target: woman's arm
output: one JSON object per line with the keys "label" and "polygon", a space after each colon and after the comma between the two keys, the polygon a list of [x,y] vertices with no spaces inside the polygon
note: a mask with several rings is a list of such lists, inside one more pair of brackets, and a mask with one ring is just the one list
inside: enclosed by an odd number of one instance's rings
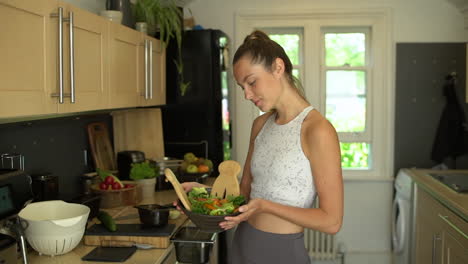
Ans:
{"label": "woman's arm", "polygon": [[226,217],[227,222],[231,221],[238,222],[247,220],[252,214],[261,213],[267,213],[275,215],[300,226],[333,234],[339,231],[342,225],[343,211],[343,186],[341,168],[341,160],[339,144],[335,129],[327,120],[320,118],[316,121],[308,122],[303,131],[302,144],[304,152],[309,159],[316,189],[319,199],[319,208],[301,208],[283,205],[274,202],[261,199],[256,199],[252,200],[246,205],[240,207],[239,210],[242,214],[236,217]]}

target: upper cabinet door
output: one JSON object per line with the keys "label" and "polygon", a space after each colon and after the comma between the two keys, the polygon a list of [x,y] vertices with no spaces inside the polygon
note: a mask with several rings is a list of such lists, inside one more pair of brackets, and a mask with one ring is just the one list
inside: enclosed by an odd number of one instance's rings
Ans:
{"label": "upper cabinet door", "polygon": [[[108,107],[107,101],[108,83],[107,75],[108,67],[107,68],[109,22],[103,18],[89,12],[65,3],[62,2],[58,3],[64,8],[64,16],[67,20],[63,27],[64,73],[64,92],[66,96],[64,104],[59,104],[59,112],[76,112],[100,109],[104,109]],[[74,96],[74,103],[71,97],[72,93]],[[70,17],[73,17],[73,22],[70,21]],[[73,23],[72,32],[70,27]]]}
{"label": "upper cabinet door", "polygon": [[56,18],[51,18],[51,13],[57,13],[57,1],[49,0],[30,1],[26,0],[0,0],[0,87],[0,118],[53,113],[57,111],[56,105],[48,105],[51,93],[55,86],[55,70],[54,65],[57,59],[57,52],[51,45],[57,38]]}
{"label": "upper cabinet door", "polygon": [[140,57],[144,61],[143,65],[143,69],[140,73],[140,83],[139,87],[140,95],[140,106],[152,106],[165,104],[166,100],[166,53],[160,40],[143,35],[143,44],[140,51]]}
{"label": "upper cabinet door", "polygon": [[139,74],[140,68],[144,66],[139,58],[139,47],[141,43],[141,33],[124,26],[119,25],[114,23],[110,23],[109,54],[110,58],[109,73],[109,81],[110,103],[110,108],[117,108],[134,107],[138,105],[139,94],[138,96]]}

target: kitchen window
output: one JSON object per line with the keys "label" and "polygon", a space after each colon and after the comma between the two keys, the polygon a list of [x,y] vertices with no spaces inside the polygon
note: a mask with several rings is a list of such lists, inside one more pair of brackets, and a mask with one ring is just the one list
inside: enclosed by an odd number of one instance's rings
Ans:
{"label": "kitchen window", "polygon": [[[366,11],[316,11],[305,12],[289,11],[272,11],[240,12],[236,18],[236,24],[239,29],[236,33],[236,46],[240,45],[245,36],[255,29],[263,30],[283,47],[293,63],[294,75],[300,79],[305,89],[305,95],[309,102],[323,114],[335,127],[339,136],[342,155],[343,176],[348,179],[388,179],[392,177],[393,155],[393,109],[394,105],[392,80],[393,58],[392,54],[390,13],[387,9]],[[234,143],[238,160],[242,161],[244,153],[247,153],[248,144],[237,141],[248,136],[245,131],[250,131],[251,122],[260,114],[258,110],[244,110],[255,107],[243,101],[243,95],[237,91],[236,97],[237,113],[241,117],[251,112],[251,119],[238,119],[235,133],[238,140]]]}
{"label": "kitchen window", "polygon": [[323,28],[321,36],[322,51],[321,76],[324,81],[320,89],[325,90],[325,108],[324,115],[332,123],[336,130],[340,140],[342,169],[370,169],[371,151],[370,115],[368,110],[369,99],[368,94],[370,90],[368,86],[371,73],[370,61],[368,52],[370,35],[368,28]]}

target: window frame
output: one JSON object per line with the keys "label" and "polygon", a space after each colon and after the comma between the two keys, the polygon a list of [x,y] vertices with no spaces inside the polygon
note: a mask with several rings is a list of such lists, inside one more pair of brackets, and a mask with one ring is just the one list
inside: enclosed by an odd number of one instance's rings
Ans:
{"label": "window frame", "polygon": [[[323,113],[325,90],[319,88],[324,86],[321,74],[320,56],[321,42],[320,37],[322,28],[344,27],[367,27],[371,29],[372,39],[370,45],[372,72],[368,77],[369,83],[368,88],[373,87],[368,96],[370,106],[368,107],[370,126],[370,143],[372,147],[371,166],[369,170],[343,170],[344,180],[375,180],[379,181],[393,178],[394,100],[394,50],[392,38],[392,13],[390,8],[356,9],[339,10],[341,9],[303,10],[256,9],[240,10],[236,13],[235,22],[235,48],[239,47],[247,34],[258,28],[293,27],[302,27],[304,31],[304,55],[304,73],[301,80],[305,89],[306,96],[312,105]],[[243,164],[247,153],[251,124],[258,115],[258,109],[244,99],[242,91],[235,89],[234,93],[235,105],[233,132],[234,158]],[[315,52],[313,56],[309,53]]]}
{"label": "window frame", "polygon": [[[323,90],[321,102],[324,116],[326,112],[326,92],[327,84],[326,75],[329,70],[355,71],[357,70],[365,72],[365,91],[366,103],[365,107],[366,111],[365,116],[365,130],[362,132],[341,132],[337,131],[339,139],[341,143],[367,143],[370,147],[369,151],[368,168],[347,168],[342,170],[365,171],[372,170],[373,163],[372,162],[373,149],[372,138],[372,118],[370,109],[372,105],[372,87],[368,87],[373,83],[371,82],[372,76],[372,67],[371,60],[372,62],[371,29],[368,27],[349,27],[321,27],[321,44],[320,48],[321,58],[320,73],[322,82],[321,83],[321,90]],[[326,58],[325,35],[328,33],[361,33],[365,34],[365,66],[326,66]]]}

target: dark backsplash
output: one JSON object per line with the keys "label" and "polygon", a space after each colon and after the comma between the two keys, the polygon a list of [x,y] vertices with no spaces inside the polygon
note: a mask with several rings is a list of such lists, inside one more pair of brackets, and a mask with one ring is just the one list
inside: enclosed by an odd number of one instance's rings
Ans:
{"label": "dark backsplash", "polygon": [[[25,165],[25,170],[28,174],[32,174],[48,172],[59,177],[59,182],[60,198],[65,199],[70,199],[80,194],[82,185],[79,177],[84,173],[95,170],[91,155],[86,128],[87,124],[98,121],[105,122],[110,130],[109,133],[112,138],[112,117],[107,113],[104,114],[84,115],[55,118],[22,122],[4,124],[0,125],[0,153],[18,153],[24,155]],[[88,157],[86,162],[84,151],[87,151]]]}
{"label": "dark backsplash", "polygon": [[[430,168],[438,164],[431,159],[432,148],[441,116],[446,103],[446,97],[442,94],[446,76],[453,72],[457,73],[456,91],[460,104],[468,119],[468,108],[465,102],[466,86],[465,78],[466,66],[466,43],[398,43],[396,47],[396,60],[395,131],[394,174],[401,168],[417,167],[422,168]],[[468,158],[466,154],[457,158],[455,163],[450,157],[443,162],[451,168],[462,169],[468,168]]]}

